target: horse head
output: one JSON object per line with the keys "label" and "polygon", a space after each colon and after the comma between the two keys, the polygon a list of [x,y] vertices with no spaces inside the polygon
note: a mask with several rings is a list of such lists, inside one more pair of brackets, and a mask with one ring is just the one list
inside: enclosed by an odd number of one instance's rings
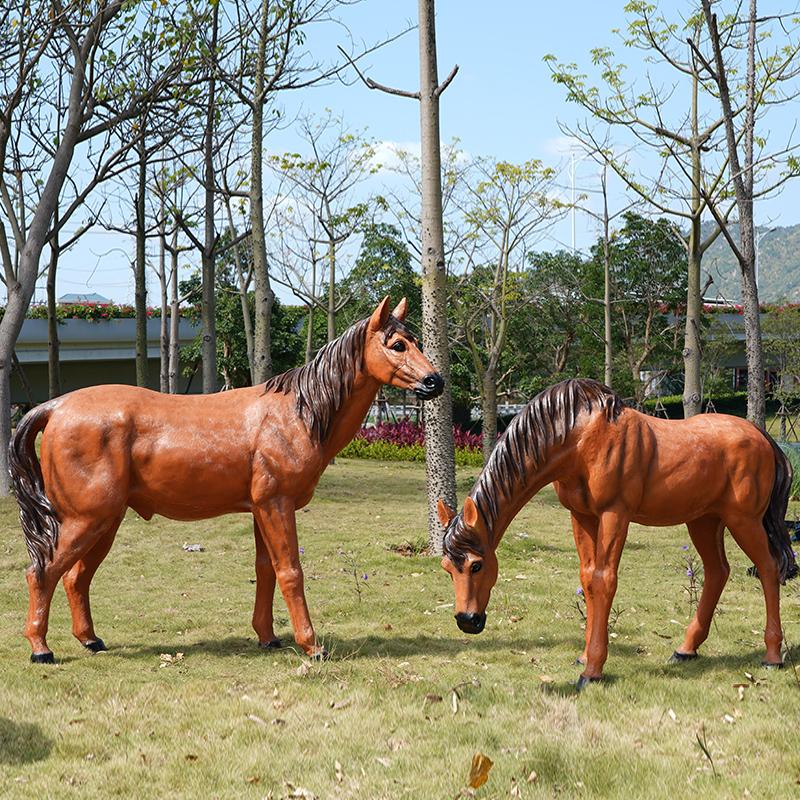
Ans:
{"label": "horse head", "polygon": [[402,389],[413,390],[420,399],[427,400],[439,396],[444,388],[444,379],[424,356],[417,340],[404,324],[408,306],[404,297],[391,314],[387,296],[379,305],[371,317],[368,325],[365,352],[365,364],[370,375],[383,384],[389,384]]}
{"label": "horse head", "polygon": [[462,513],[456,514],[440,499],[438,505],[439,518],[446,531],[444,538],[444,555],[441,566],[452,576],[456,598],[456,609],[455,618],[460,629],[466,633],[477,634],[484,630],[486,619],[485,609],[498,576],[498,565],[495,552],[490,543],[490,538],[482,517],[472,499],[467,496]]}

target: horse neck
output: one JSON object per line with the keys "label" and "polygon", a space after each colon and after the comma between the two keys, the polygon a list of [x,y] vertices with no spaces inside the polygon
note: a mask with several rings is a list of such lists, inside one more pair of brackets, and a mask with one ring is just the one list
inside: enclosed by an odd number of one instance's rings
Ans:
{"label": "horse neck", "polygon": [[326,463],[330,462],[352,439],[361,427],[375,399],[382,384],[365,372],[361,371],[355,376],[352,389],[348,396],[343,401],[337,414],[333,420],[323,446],[324,459]]}
{"label": "horse neck", "polygon": [[498,444],[490,459],[470,493],[471,498],[483,515],[489,528],[493,533],[492,547],[496,548],[509,525],[526,504],[544,487],[557,480],[568,471],[573,448],[568,447],[566,443],[550,445],[546,453],[536,461],[532,456],[516,457],[509,452],[507,442],[504,438]]}

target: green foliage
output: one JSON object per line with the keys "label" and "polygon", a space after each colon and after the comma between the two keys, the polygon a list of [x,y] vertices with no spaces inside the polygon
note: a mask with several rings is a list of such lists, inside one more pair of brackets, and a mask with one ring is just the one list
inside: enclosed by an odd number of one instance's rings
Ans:
{"label": "green foliage", "polygon": [[763,345],[765,353],[777,367],[781,377],[773,387],[773,396],[789,408],[796,407],[800,401],[800,389],[794,376],[800,375],[800,307],[788,303],[784,298],[777,303],[764,308],[761,318]]}
{"label": "green foliage", "polygon": [[421,319],[421,305],[420,278],[413,268],[411,255],[401,233],[395,226],[381,222],[368,224],[364,227],[360,252],[350,272],[340,283],[339,294],[351,296],[351,300],[337,317],[337,327],[341,332],[357,321],[370,315],[385,296],[389,296],[393,306],[405,296],[408,303],[408,321],[413,323]]}
{"label": "green foliage", "polygon": [[800,500],[800,444],[780,442],[779,445],[787,456],[793,470],[793,477],[790,496],[792,500]]}

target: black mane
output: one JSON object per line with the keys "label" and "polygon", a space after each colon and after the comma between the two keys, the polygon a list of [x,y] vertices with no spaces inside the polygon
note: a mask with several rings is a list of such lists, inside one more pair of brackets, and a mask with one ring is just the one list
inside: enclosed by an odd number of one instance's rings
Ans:
{"label": "black mane", "polygon": [[[321,443],[325,442],[336,414],[351,394],[356,374],[364,368],[363,360],[367,329],[370,319],[366,318],[351,326],[338,338],[322,347],[309,363],[268,379],[264,386],[264,393],[294,393],[296,401],[296,412],[303,421],[312,437]],[[385,343],[396,330],[412,336],[411,331],[398,319],[391,314],[383,330]]]}

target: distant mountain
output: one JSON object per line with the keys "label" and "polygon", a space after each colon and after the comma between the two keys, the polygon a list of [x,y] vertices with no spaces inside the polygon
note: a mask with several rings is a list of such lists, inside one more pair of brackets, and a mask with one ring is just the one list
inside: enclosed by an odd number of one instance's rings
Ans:
{"label": "distant mountain", "polygon": [[[784,297],[790,301],[800,303],[800,224],[788,227],[759,228],[756,236],[760,238],[758,246],[758,268],[759,300],[769,302]],[[714,281],[705,294],[708,299],[717,298],[736,303],[741,302],[741,282],[738,264],[725,238],[721,234],[704,255],[702,269],[704,282],[706,275],[711,275]],[[731,228],[734,241],[738,243],[738,225]],[[704,237],[711,226],[704,226]]]}

